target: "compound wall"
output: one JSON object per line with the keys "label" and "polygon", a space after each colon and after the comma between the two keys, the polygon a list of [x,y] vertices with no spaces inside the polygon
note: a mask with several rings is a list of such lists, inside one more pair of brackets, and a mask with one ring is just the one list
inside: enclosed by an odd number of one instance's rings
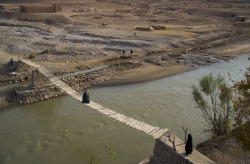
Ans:
{"label": "compound wall", "polygon": [[25,13],[49,13],[62,12],[62,9],[60,4],[52,4],[54,5],[42,6],[25,6],[21,5],[20,8],[20,12]]}

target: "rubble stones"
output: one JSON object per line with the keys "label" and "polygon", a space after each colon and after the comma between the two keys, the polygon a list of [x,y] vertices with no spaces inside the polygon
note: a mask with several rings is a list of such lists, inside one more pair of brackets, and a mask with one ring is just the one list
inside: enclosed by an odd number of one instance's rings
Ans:
{"label": "rubble stones", "polygon": [[17,101],[21,104],[26,104],[35,102],[45,100],[52,98],[66,95],[67,94],[60,89],[54,85],[50,84],[45,86],[44,86],[34,89],[32,89],[32,87],[19,88],[15,89],[16,97],[17,97]]}
{"label": "rubble stones", "polygon": [[117,72],[117,70],[112,67],[108,67],[110,68],[105,68],[98,70],[90,72],[88,72],[81,74],[73,76],[66,77],[62,78],[62,81],[66,82],[69,85],[75,90],[79,91],[89,87],[95,86],[102,83],[103,82],[108,80],[112,77],[113,73]]}

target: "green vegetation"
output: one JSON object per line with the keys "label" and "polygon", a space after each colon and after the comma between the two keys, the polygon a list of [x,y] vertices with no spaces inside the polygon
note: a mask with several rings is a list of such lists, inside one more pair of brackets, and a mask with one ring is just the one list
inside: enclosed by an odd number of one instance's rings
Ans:
{"label": "green vegetation", "polygon": [[234,84],[233,88],[235,93],[235,96],[233,100],[234,111],[235,113],[234,118],[234,122],[235,122],[234,126],[236,129],[236,137],[238,141],[242,143],[243,148],[248,151],[250,150],[250,67],[248,67],[247,70],[244,75],[245,76],[244,79],[239,82],[236,82],[232,80]]}
{"label": "green vegetation", "polygon": [[166,30],[166,27],[164,26],[151,26],[155,29],[153,30]]}
{"label": "green vegetation", "polygon": [[151,29],[150,28],[142,27],[136,27],[135,30],[144,31],[151,31]]}
{"label": "green vegetation", "polygon": [[32,59],[36,57],[35,54],[30,54],[29,57],[29,59]]}
{"label": "green vegetation", "polygon": [[[194,100],[202,111],[203,112],[203,116],[209,125],[209,129],[206,129],[212,131],[214,135],[218,135],[229,134],[236,137],[237,141],[241,143],[243,148],[248,152],[250,149],[250,68],[249,66],[244,74],[244,79],[238,82],[231,79],[230,72],[229,77],[234,84],[232,88],[228,87],[224,81],[224,78],[219,75],[215,79],[211,73],[199,79],[199,88],[193,85],[192,87],[193,91],[192,95]],[[231,134],[231,125],[230,121],[232,122],[234,129]],[[234,98],[232,92],[232,91],[234,91]],[[232,108],[230,104],[234,104]]]}
{"label": "green vegetation", "polygon": [[[97,153],[97,157],[95,158],[96,157],[91,157],[89,164],[95,164],[108,163],[106,164],[110,163],[114,163],[111,161],[113,161],[116,159],[115,155],[116,153],[112,151],[111,147],[110,147],[107,142],[105,146],[105,152],[107,152],[103,154],[100,152]],[[108,159],[104,157],[106,156],[103,155],[109,156],[109,158]]]}
{"label": "green vegetation", "polygon": [[211,74],[205,76],[200,79],[199,80],[199,88],[194,85],[192,87],[193,91],[192,93],[194,101],[196,102],[198,106],[201,110],[203,114],[203,116],[208,124],[209,128],[205,130],[207,131],[211,131],[215,135],[220,135],[227,134],[229,129],[228,126],[230,119],[232,118],[233,110],[231,106],[232,94],[232,89],[226,85],[225,81],[224,83],[224,78],[219,75],[215,78],[214,78],[212,73],[209,73]]}

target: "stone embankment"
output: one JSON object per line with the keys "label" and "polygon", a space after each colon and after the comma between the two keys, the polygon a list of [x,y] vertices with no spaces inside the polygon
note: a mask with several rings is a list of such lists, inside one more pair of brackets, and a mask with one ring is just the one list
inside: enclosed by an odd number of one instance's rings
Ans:
{"label": "stone embankment", "polygon": [[15,93],[14,89],[8,89],[6,90],[0,90],[0,111],[7,108],[12,105],[16,104],[16,100]]}
{"label": "stone embankment", "polygon": [[87,72],[85,73],[72,76],[62,78],[61,80],[66,83],[75,90],[79,91],[89,87],[96,86],[101,83],[110,79],[115,72],[117,72],[117,70],[112,67],[107,67],[109,68],[105,68],[91,72]]}
{"label": "stone embankment", "polygon": [[8,84],[21,82],[26,81],[31,79],[32,73],[32,68],[26,64],[20,61],[13,61],[12,65],[10,62],[6,64],[1,67],[0,76],[0,85],[4,85]]}
{"label": "stone embankment", "polygon": [[34,102],[46,100],[52,98],[62,96],[67,94],[55,85],[51,84],[51,83],[48,77],[46,77],[41,73],[37,70],[32,70],[32,84],[28,86],[16,88],[15,91],[15,95],[17,102],[19,102],[21,104],[33,103]]}
{"label": "stone embankment", "polygon": [[120,71],[128,70],[144,66],[146,65],[145,62],[139,61],[132,61],[134,62],[128,61],[130,62],[123,62],[118,64],[114,64],[113,66],[106,67],[101,69],[90,72],[88,72],[81,74],[71,76],[67,77],[61,78],[62,81],[66,83],[75,90],[79,91],[89,87],[97,86],[105,81],[109,80],[114,74]]}
{"label": "stone embankment", "polygon": [[15,89],[16,94],[16,98],[19,103],[22,104],[26,104],[35,102],[40,101],[46,100],[48,99],[57,97],[66,95],[67,94],[56,86],[51,84],[47,84],[49,85],[40,86],[42,87],[32,88],[31,86],[20,88]]}

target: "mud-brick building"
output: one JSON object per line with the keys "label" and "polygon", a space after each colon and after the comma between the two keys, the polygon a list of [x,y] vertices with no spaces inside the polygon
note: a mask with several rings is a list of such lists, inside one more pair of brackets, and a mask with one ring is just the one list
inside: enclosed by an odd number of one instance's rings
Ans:
{"label": "mud-brick building", "polygon": [[60,4],[54,4],[52,5],[37,5],[39,6],[31,5],[33,6],[29,5],[26,6],[22,5],[20,7],[20,12],[25,13],[49,13],[62,12],[62,9]]}

